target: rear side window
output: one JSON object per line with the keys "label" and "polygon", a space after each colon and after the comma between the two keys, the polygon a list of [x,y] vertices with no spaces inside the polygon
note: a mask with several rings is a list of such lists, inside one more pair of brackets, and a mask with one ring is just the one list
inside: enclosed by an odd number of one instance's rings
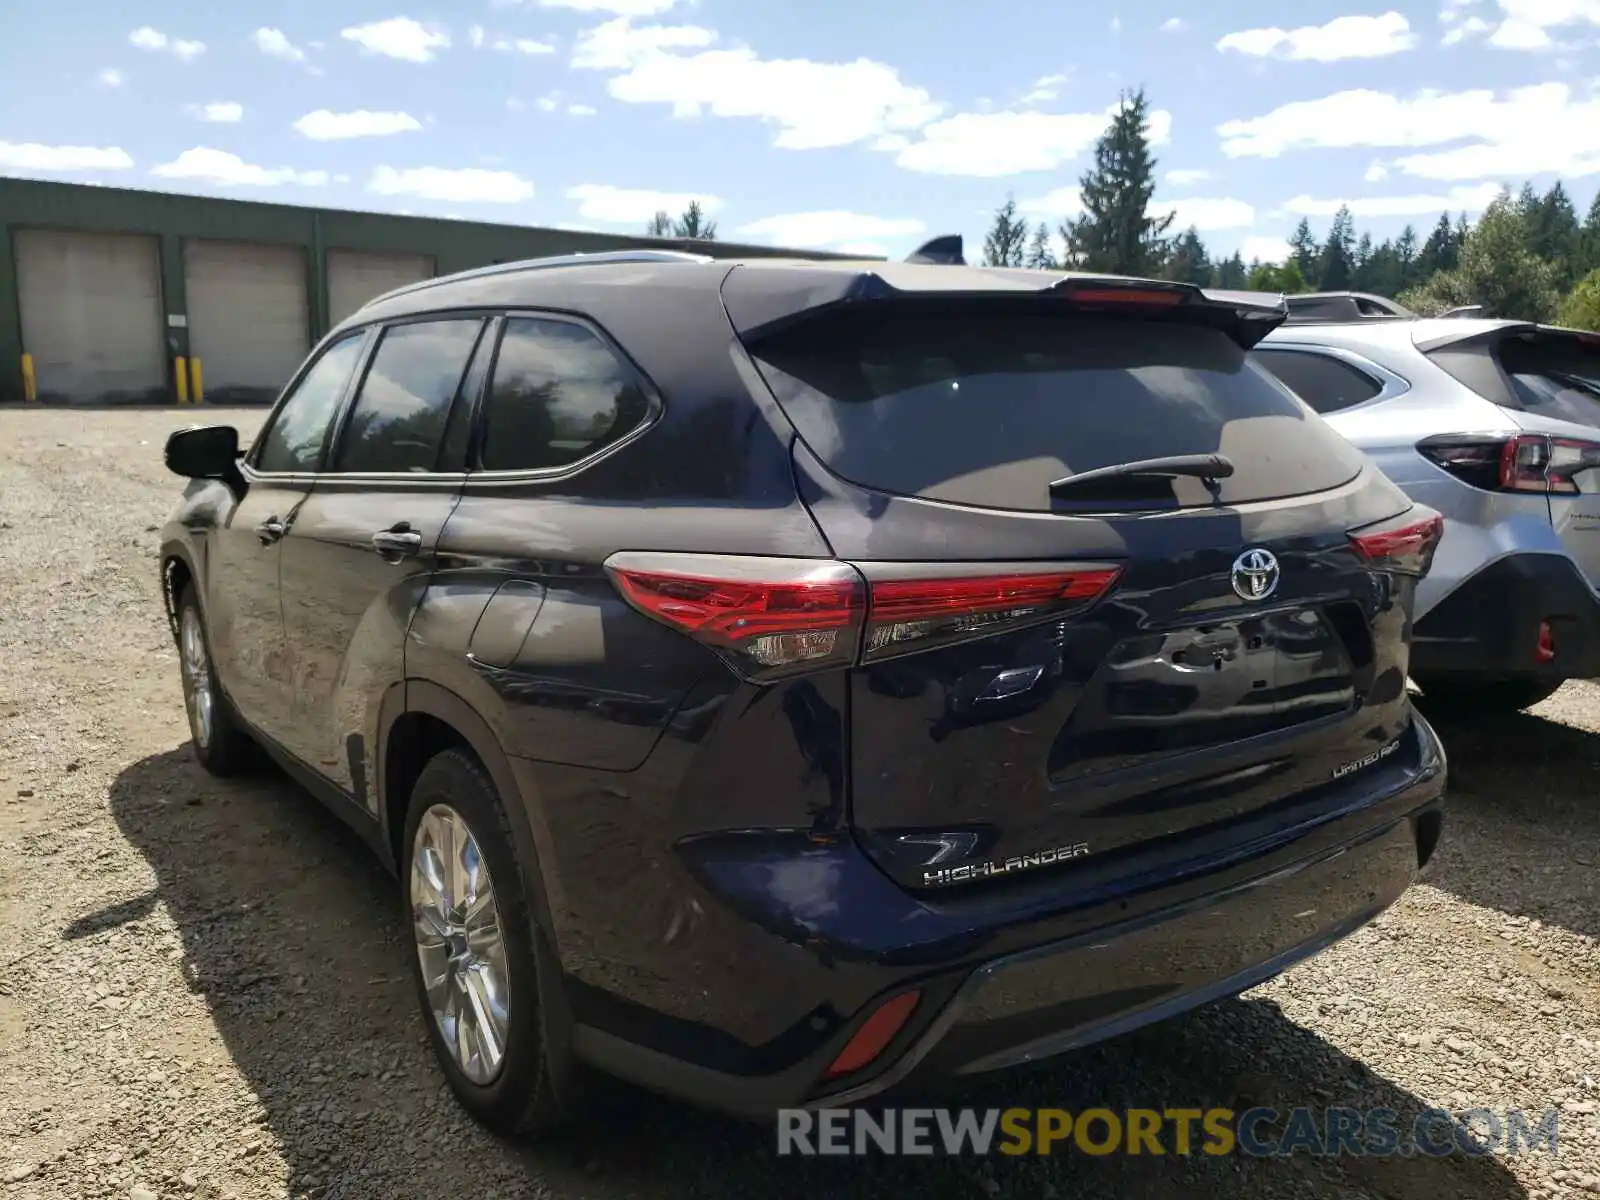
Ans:
{"label": "rear side window", "polygon": [[1529,341],[1509,340],[1501,345],[1499,357],[1521,407],[1530,412],[1592,426],[1600,426],[1600,353],[1586,352],[1576,344],[1535,339]]}
{"label": "rear side window", "polygon": [[1382,392],[1383,384],[1371,376],[1346,362],[1325,354],[1295,350],[1257,349],[1252,356],[1316,411],[1324,414],[1338,411],[1368,401]]}
{"label": "rear side window", "polygon": [[360,387],[342,438],[335,469],[340,472],[429,472],[436,469],[450,412],[481,324],[476,318],[409,323],[386,328]]}
{"label": "rear side window", "polygon": [[[908,306],[870,314],[841,314],[800,325],[750,347],[766,379],[802,438],[832,470],[853,482],[889,492],[975,506],[1026,511],[1070,510],[1075,503],[1051,498],[1049,483],[1068,475],[1149,458],[1220,452],[1233,460],[1237,473],[1221,482],[1220,502],[1235,503],[1319,491],[1345,483],[1363,469],[1360,454],[1287,393],[1220,331],[1184,325],[1010,310],[983,312],[920,311]],[[1216,503],[1198,479],[1173,481],[1171,506]]]}
{"label": "rear side window", "polygon": [[257,470],[267,472],[313,472],[319,469],[325,441],[359,354],[363,339],[363,334],[354,334],[330,346],[308,370],[280,409],[261,441],[261,449],[254,464]]}
{"label": "rear side window", "polygon": [[531,318],[508,318],[483,409],[480,463],[483,470],[525,470],[558,468],[572,464],[634,430],[648,416],[648,400],[637,374],[592,330],[569,322]]}

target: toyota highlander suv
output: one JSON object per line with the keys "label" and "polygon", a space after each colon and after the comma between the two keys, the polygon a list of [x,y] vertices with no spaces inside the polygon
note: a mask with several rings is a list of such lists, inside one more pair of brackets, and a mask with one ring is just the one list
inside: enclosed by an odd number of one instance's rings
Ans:
{"label": "toyota highlander suv", "polygon": [[1417,588],[1412,673],[1429,705],[1487,714],[1526,708],[1551,695],[1565,680],[1600,675],[1600,364],[1600,335],[1512,321],[1462,317],[1423,319],[1382,298],[1350,293],[1289,297],[1290,320],[1268,335],[1252,355],[1375,461],[1410,497],[1443,513],[1447,523],[1431,572]]}
{"label": "toyota highlander suv", "polygon": [[1247,989],[1354,931],[1401,896],[1438,843],[1446,761],[1406,690],[1413,604],[1441,525],[1246,355],[1285,315],[1284,303],[1159,282],[921,262],[728,261],[646,250],[506,265],[420,283],[370,302],[320,342],[244,453],[231,427],[186,428],[167,442],[166,464],[191,480],[162,538],[161,569],[196,756],[214,774],[240,771],[259,747],[356,829],[396,875],[421,1014],[448,1082],[467,1109],[499,1132],[538,1130],[569,1116],[594,1068],[758,1120],[783,1107],[846,1104],[916,1080],[975,1075],[1059,1053]]}

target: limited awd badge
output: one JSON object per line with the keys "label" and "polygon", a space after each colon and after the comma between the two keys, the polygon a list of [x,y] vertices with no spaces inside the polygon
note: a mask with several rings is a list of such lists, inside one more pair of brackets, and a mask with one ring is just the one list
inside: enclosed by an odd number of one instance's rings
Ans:
{"label": "limited awd badge", "polygon": [[1280,582],[1280,568],[1276,556],[1266,549],[1253,548],[1244,551],[1234,560],[1231,570],[1231,585],[1236,594],[1246,601],[1257,601],[1265,599],[1272,595]]}

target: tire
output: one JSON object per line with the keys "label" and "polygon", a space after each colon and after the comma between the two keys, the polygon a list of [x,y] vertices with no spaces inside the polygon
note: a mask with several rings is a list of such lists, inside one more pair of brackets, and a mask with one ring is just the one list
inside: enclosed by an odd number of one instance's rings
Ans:
{"label": "tire", "polygon": [[1526,679],[1425,679],[1418,680],[1423,692],[1422,701],[1425,708],[1457,718],[1487,717],[1508,714],[1530,708],[1552,696],[1566,680]]}
{"label": "tire", "polygon": [[[451,748],[427,762],[413,789],[404,832],[400,867],[402,911],[413,940],[412,969],[423,1020],[441,1068],[458,1100],[482,1125],[505,1137],[545,1133],[568,1123],[577,1105],[583,1078],[571,1055],[554,953],[530,911],[532,872],[518,857],[506,811],[487,772],[471,754]],[[444,859],[479,866],[435,887]],[[468,920],[469,902],[485,895],[482,871],[487,870],[490,907]],[[441,919],[441,893],[452,916]],[[492,922],[498,937],[498,951],[487,929]],[[499,1041],[499,1062],[493,1062],[493,1041]],[[469,1019],[450,1018],[450,1005]],[[494,1037],[488,1040],[473,1033],[486,1028]],[[439,982],[430,996],[428,975]],[[458,852],[450,853],[447,830]]]}
{"label": "tire", "polygon": [[209,646],[209,638],[192,584],[184,586],[178,601],[178,646],[185,707],[196,758],[210,774],[220,777],[236,776],[253,770],[260,762],[256,747],[238,719],[220,686]]}

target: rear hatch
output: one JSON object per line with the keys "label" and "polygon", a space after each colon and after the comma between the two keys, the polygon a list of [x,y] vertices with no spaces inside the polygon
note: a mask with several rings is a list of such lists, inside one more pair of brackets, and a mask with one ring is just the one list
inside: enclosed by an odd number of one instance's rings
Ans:
{"label": "rear hatch", "polygon": [[[745,328],[735,272],[724,292],[756,367],[798,433],[793,456],[802,493],[833,550],[869,581],[863,654],[850,679],[851,819],[858,841],[894,878],[914,889],[979,883],[1065,862],[1087,878],[1174,863],[1210,846],[1237,847],[1338,803],[1359,773],[1401,766],[1411,595],[1437,536],[1437,516],[1411,503],[1305,406],[1246,358],[1245,347],[1266,331],[1203,313],[1198,291],[1176,305],[1166,289],[1078,295],[881,297]],[[1234,471],[1213,476],[1113,473],[1079,484],[1055,482],[1143,459],[1223,455]]]}
{"label": "rear hatch", "polygon": [[[1551,520],[1563,544],[1592,586],[1600,585],[1600,334],[1508,322],[1456,336],[1447,320],[1418,327],[1417,344],[1435,364],[1480,395],[1505,409],[1523,432],[1515,437],[1496,439],[1434,439],[1424,450],[1440,464],[1476,485],[1498,490],[1547,496]],[[1479,470],[1479,459],[1494,469]]]}

